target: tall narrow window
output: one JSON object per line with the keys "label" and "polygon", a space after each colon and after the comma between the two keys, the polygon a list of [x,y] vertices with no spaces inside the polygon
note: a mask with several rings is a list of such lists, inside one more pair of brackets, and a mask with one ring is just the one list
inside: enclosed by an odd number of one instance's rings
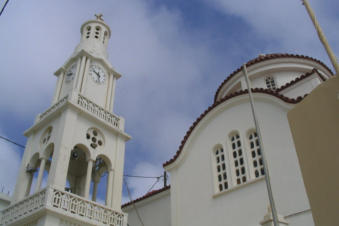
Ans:
{"label": "tall narrow window", "polygon": [[238,133],[236,133],[230,137],[232,148],[232,154],[234,162],[235,173],[236,177],[236,182],[238,185],[246,182],[247,180],[246,175],[246,171],[243,153],[240,137]]}
{"label": "tall narrow window", "polygon": [[265,79],[266,85],[268,89],[275,90],[277,89],[275,81],[273,77],[271,76],[267,76]]}
{"label": "tall narrow window", "polygon": [[228,189],[228,181],[226,169],[226,164],[225,155],[224,151],[222,147],[219,147],[215,152],[216,169],[217,175],[218,188],[220,192]]}
{"label": "tall narrow window", "polygon": [[254,171],[255,177],[258,178],[264,175],[265,173],[263,165],[263,161],[260,147],[259,143],[259,139],[257,133],[254,131],[250,133],[248,137],[250,146],[250,154],[252,158],[252,162]]}

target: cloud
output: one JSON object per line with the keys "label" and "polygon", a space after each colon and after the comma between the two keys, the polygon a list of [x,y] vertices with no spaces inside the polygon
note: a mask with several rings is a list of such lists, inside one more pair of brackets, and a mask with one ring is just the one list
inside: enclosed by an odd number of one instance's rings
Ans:
{"label": "cloud", "polygon": [[[259,1],[245,0],[241,1],[233,0],[215,0],[209,1],[203,0],[211,7],[220,12],[240,18],[250,25],[248,33],[250,40],[252,36],[266,38],[266,44],[262,52],[270,52],[274,51],[281,52],[281,50],[288,52],[297,52],[301,54],[305,54],[322,58],[327,58],[324,50],[317,36],[312,23],[301,1],[289,0],[280,1],[264,0]],[[311,1],[311,5],[317,10],[318,16],[321,20],[324,30],[328,31],[331,37],[338,37],[338,33],[337,29],[332,29],[338,25],[338,19],[333,15],[329,16],[326,12],[333,11],[329,8],[335,3],[331,0],[327,0],[325,5],[323,1]],[[338,43],[337,41],[334,48],[338,51]]]}
{"label": "cloud", "polygon": [[[128,187],[131,193],[131,199],[133,200],[140,197],[144,195],[148,192],[159,189],[163,187],[163,180],[162,178],[158,179],[152,178],[148,179],[142,178],[131,178],[129,177],[126,181],[128,185]],[[144,175],[158,177],[158,176],[162,176],[163,172],[163,171],[162,167],[158,166],[156,166],[148,162],[139,162],[132,171],[132,175]],[[122,199],[122,203],[130,202],[130,198],[126,192]]]}
{"label": "cloud", "polygon": [[[6,193],[10,192],[10,194],[12,194],[16,183],[16,179],[18,175],[21,162],[21,160],[20,151],[14,145],[7,142],[1,139],[0,140],[0,164],[1,168],[0,173],[0,190],[1,192],[3,188],[3,192]],[[4,136],[7,134],[3,133],[1,129],[0,128],[0,134]]]}
{"label": "cloud", "polygon": [[[315,34],[314,29],[300,1],[290,0],[279,1],[265,0],[258,1],[248,0],[239,1],[233,0],[196,0],[195,4],[206,4],[201,8],[211,11],[203,15],[195,14],[194,10],[187,12],[173,5],[172,1],[165,2],[136,0],[132,1],[37,1],[33,3],[22,1],[14,1],[9,4],[0,21],[0,26],[4,31],[0,37],[0,57],[2,64],[0,89],[1,121],[33,121],[37,113],[45,111],[50,105],[56,82],[53,72],[61,66],[72,53],[80,38],[79,30],[82,23],[93,18],[94,13],[103,12],[106,23],[111,27],[112,33],[108,49],[110,61],[115,69],[124,76],[117,81],[114,112],[126,118],[126,132],[132,135],[133,139],[126,144],[125,172],[129,174],[159,176],[162,172],[161,164],[174,154],[191,123],[211,104],[215,92],[219,84],[226,76],[241,64],[260,53],[271,52],[296,52],[316,57],[328,62],[326,55]],[[311,1],[335,51],[339,51],[338,30],[337,9],[335,0]],[[144,194],[155,180],[129,179],[134,198]],[[197,17],[201,21],[204,17],[208,26],[198,25],[190,26]],[[8,149],[5,155],[16,155],[13,148],[5,146],[3,150]],[[21,134],[23,130],[11,127],[3,128]],[[208,20],[209,15],[217,15],[220,21]],[[193,17],[187,22],[187,13]],[[219,23],[226,26],[215,26]]]}

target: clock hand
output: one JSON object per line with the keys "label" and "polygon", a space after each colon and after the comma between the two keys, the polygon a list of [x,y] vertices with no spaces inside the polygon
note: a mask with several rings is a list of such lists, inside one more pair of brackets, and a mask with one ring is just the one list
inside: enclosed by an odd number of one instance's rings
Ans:
{"label": "clock hand", "polygon": [[95,71],[94,71],[98,78],[102,77],[100,75],[100,74]]}

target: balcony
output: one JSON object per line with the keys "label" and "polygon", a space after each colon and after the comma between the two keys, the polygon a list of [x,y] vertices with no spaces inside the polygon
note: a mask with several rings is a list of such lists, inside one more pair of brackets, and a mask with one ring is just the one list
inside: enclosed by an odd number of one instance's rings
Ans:
{"label": "balcony", "polygon": [[102,120],[106,123],[115,128],[121,130],[123,130],[123,123],[119,117],[112,113],[106,110],[102,107],[98,105],[82,95],[75,92],[70,96],[66,96],[61,99],[60,100],[50,107],[44,112],[40,114],[36,120],[36,123],[38,123],[49,116],[61,110],[67,103],[71,103],[76,106],[80,108],[89,114],[90,114]]}
{"label": "balcony", "polygon": [[41,210],[46,209],[52,212],[59,214],[61,219],[63,215],[76,219],[81,222],[88,222],[88,225],[98,225],[121,226],[127,226],[127,214],[115,211],[105,206],[68,192],[59,190],[50,186],[18,202],[11,205],[2,211],[2,217],[0,223],[0,225],[8,225],[17,222],[38,212]]}

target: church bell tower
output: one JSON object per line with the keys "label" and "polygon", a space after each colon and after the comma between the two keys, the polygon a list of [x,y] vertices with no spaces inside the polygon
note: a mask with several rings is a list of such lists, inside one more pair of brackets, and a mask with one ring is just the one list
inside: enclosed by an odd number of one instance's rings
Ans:
{"label": "church bell tower", "polygon": [[125,142],[131,138],[124,131],[124,118],[113,114],[113,107],[116,81],[122,76],[113,69],[108,60],[107,47],[111,32],[110,28],[103,20],[101,15],[96,15],[96,19],[85,22],[81,27],[81,39],[70,58],[54,74],[58,77],[52,104],[47,110],[36,117],[34,125],[24,133],[28,138],[11,205],[2,211],[1,225],[44,225],[48,226],[61,225],[102,225],[123,226],[127,225],[127,215],[121,211],[121,203]]}

